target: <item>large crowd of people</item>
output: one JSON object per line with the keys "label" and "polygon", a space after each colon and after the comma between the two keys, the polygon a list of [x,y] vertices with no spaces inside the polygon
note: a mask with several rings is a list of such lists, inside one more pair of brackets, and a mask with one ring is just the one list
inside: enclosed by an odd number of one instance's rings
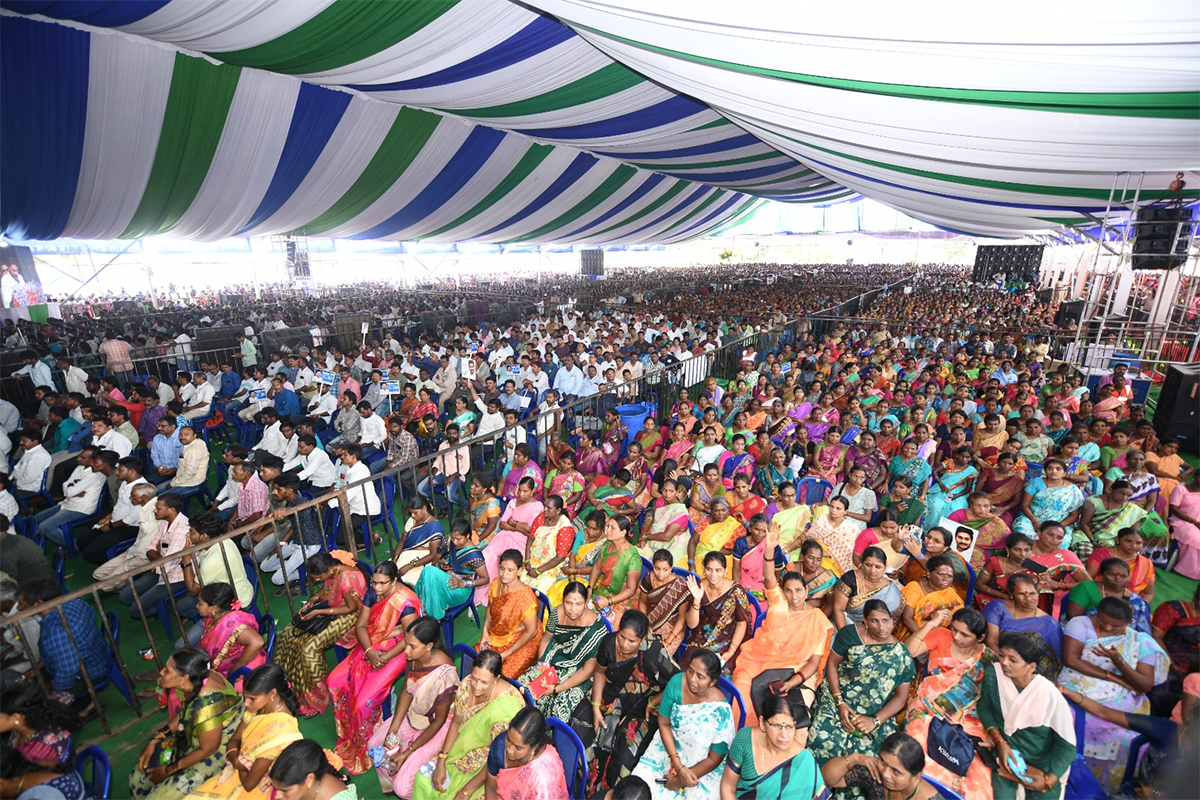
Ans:
{"label": "large crowd of people", "polygon": [[[113,795],[166,800],[257,797],[553,800],[569,797],[813,800],[827,795],[895,800],[1063,798],[1069,782],[1086,792],[1173,797],[1195,776],[1200,670],[1200,474],[1174,440],[1159,440],[1119,363],[1092,390],[1074,368],[1049,357],[1053,315],[1029,286],[973,285],[956,269],[851,268],[772,265],[755,284],[732,266],[525,285],[407,294],[382,289],[257,305],[174,308],[122,319],[114,313],[7,330],[37,397],[25,412],[0,399],[0,610],[7,616],[47,603],[46,611],[3,626],[0,797],[81,800],[88,791],[72,763],[73,733],[98,710],[87,687],[110,674],[115,652],[92,606],[65,591],[45,548],[67,547],[116,598],[106,604],[137,621],[167,607],[184,624],[159,669],[134,676],[143,698],[166,709],[129,774],[113,775]],[[238,347],[219,359],[192,346],[193,325],[239,325]],[[266,329],[317,328],[315,343],[284,354],[260,346]],[[336,314],[369,309],[372,334],[334,342]],[[400,322],[437,307],[457,312],[456,324],[436,334]],[[330,546],[324,495],[345,488],[346,523]],[[811,315],[890,283],[850,318]],[[325,751],[298,727],[305,717],[327,721],[337,743]],[[295,617],[264,626],[267,597],[301,602]],[[516,298],[538,304],[504,323],[488,317]],[[1166,600],[1157,581],[1168,571],[1192,590]],[[1125,769],[1136,736],[1150,744],[1135,775]]]}

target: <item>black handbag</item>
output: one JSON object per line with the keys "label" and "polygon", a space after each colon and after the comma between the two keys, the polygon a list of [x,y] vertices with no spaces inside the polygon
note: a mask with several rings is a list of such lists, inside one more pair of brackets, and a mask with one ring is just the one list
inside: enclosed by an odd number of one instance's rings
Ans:
{"label": "black handbag", "polygon": [[[774,680],[787,681],[796,675],[795,671],[790,669],[774,669],[765,671],[753,678],[750,692],[752,705],[756,715],[761,717],[766,698],[771,692],[770,685]],[[808,700],[803,696],[803,691],[814,692],[810,687],[802,685],[792,689],[787,693],[786,698],[791,707],[798,729],[809,728],[812,723],[811,709]]]}
{"label": "black handbag", "polygon": [[[298,631],[306,634],[313,635],[321,633],[333,620],[333,616],[323,615],[303,618],[297,613],[293,618],[291,625]],[[321,609],[328,609],[329,605],[327,601],[322,600],[315,603],[310,606],[310,610]]]}
{"label": "black handbag", "polygon": [[927,741],[928,756],[936,763],[960,777],[966,775],[976,752],[975,742],[961,727],[934,715],[930,720]]}

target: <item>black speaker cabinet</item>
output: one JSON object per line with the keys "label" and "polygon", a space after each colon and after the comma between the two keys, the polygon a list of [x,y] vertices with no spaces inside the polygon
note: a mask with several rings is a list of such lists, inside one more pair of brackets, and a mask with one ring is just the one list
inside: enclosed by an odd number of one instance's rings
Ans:
{"label": "black speaker cabinet", "polygon": [[1077,325],[1083,313],[1086,302],[1085,300],[1076,300],[1061,303],[1058,308],[1055,317],[1055,325],[1059,327],[1066,327],[1072,325]]}
{"label": "black speaker cabinet", "polygon": [[1179,267],[1186,262],[1194,231],[1195,206],[1150,206],[1138,210],[1134,227],[1134,238],[1130,266],[1135,270],[1165,270]]}
{"label": "black speaker cabinet", "polygon": [[580,251],[581,267],[581,274],[585,276],[604,276],[604,250],[596,250],[586,250]]}
{"label": "black speaker cabinet", "polygon": [[1171,366],[1168,370],[1156,407],[1153,420],[1156,432],[1161,440],[1183,437],[1182,449],[1194,453],[1200,450],[1200,364],[1192,364],[1181,367]]}
{"label": "black speaker cabinet", "polygon": [[1030,282],[1036,279],[1039,273],[1045,247],[1041,245],[989,245],[977,247],[975,264],[972,273],[972,281],[980,283],[988,282],[997,275],[1003,273],[1007,280]]}
{"label": "black speaker cabinet", "polygon": [[308,328],[291,328],[264,330],[260,333],[261,345],[260,351],[268,355],[273,352],[278,352],[285,356],[290,355],[298,355],[301,347],[309,348],[310,352],[314,342]]}

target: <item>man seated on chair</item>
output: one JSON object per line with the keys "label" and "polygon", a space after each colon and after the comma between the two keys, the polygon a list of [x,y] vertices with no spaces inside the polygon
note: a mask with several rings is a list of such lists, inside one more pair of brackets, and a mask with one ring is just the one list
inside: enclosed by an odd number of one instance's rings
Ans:
{"label": "man seated on chair", "polygon": [[104,414],[97,414],[93,417],[92,428],[93,435],[92,443],[99,448],[116,452],[119,457],[126,457],[132,453],[133,447],[128,438],[114,430],[111,420]]}
{"label": "man seated on chair", "polygon": [[[76,697],[87,690],[80,676],[85,672],[91,682],[95,683],[105,678],[112,666],[112,646],[98,626],[95,609],[80,599],[74,599],[40,613],[39,654],[52,688],[50,699],[69,705],[74,703]],[[19,594],[18,608],[23,611],[61,596],[62,592],[56,580],[40,579],[23,585]],[[32,668],[24,674],[30,681],[36,677]]]}
{"label": "man seated on chair", "polygon": [[[213,543],[202,551],[183,559],[183,579],[188,593],[176,600],[176,608],[181,619],[194,619],[198,618],[197,601],[202,586],[214,583],[228,583],[234,588],[235,594],[242,607],[248,609],[254,602],[254,591],[246,571],[246,566],[233,540],[227,539],[219,543]],[[216,515],[204,513],[189,521],[188,546],[201,545],[224,534],[224,527]],[[203,620],[197,620],[175,643],[175,649],[197,645],[204,632]]]}
{"label": "man seated on chair", "polygon": [[[155,514],[158,489],[143,479],[130,485],[128,502],[136,519],[134,526],[124,525],[110,530],[128,538],[134,538],[133,544],[125,551],[107,560],[101,559],[100,566],[93,571],[93,580],[102,581],[149,563],[146,553],[158,531],[158,520]],[[91,560],[101,541],[97,536],[87,545],[81,547],[82,553]],[[110,547],[126,539],[121,539],[109,546]],[[128,475],[128,467],[123,469]],[[106,549],[102,555],[108,554]]]}
{"label": "man seated on chair", "polygon": [[116,492],[110,492],[110,498],[115,497],[110,513],[101,518],[91,529],[79,533],[76,537],[76,543],[81,554],[89,561],[95,564],[103,564],[107,558],[107,551],[112,547],[137,535],[140,519],[140,508],[132,501],[132,490],[137,486],[149,484],[142,475],[143,467],[141,459],[132,455],[117,461],[114,474],[118,480]]}
{"label": "man seated on chair", "polygon": [[270,510],[264,519],[270,519],[269,534],[261,539],[255,547],[255,555],[264,573],[271,573],[274,586],[287,587],[276,592],[276,596],[281,596],[286,591],[297,597],[300,589],[299,568],[311,556],[322,550],[323,532],[317,515],[312,507],[294,512],[293,507],[306,501],[299,495],[300,481],[295,475],[288,473],[277,476],[272,482]]}
{"label": "man seated on chair", "polygon": [[[130,614],[133,619],[141,619],[143,613],[153,613],[158,602],[185,588],[183,572],[180,561],[172,556],[188,547],[189,520],[183,512],[185,500],[180,496],[173,494],[156,497],[155,514],[158,524],[158,530],[145,551],[148,562],[162,562],[162,568],[141,574],[134,578],[131,586],[127,584],[118,595],[120,602],[131,607]],[[167,584],[163,583],[162,573],[165,573]],[[140,605],[135,600],[135,592]]]}
{"label": "man seated on chair", "polygon": [[[106,477],[103,472],[95,468],[95,460],[100,454],[96,451],[85,454],[86,450],[81,452],[77,467],[64,485],[64,497],[62,502],[37,514],[38,528],[48,540],[59,546],[64,546],[66,541],[59,526],[87,516],[98,511],[102,490],[106,482]],[[113,465],[117,461],[113,457]]]}
{"label": "man seated on chair", "polygon": [[182,414],[190,421],[201,419],[209,415],[215,394],[215,390],[213,386],[208,380],[205,373],[197,372],[192,377],[192,384],[193,390],[187,399],[182,401],[184,405]]}
{"label": "man seated on chair", "polygon": [[326,493],[336,480],[337,474],[327,453],[318,446],[315,436],[310,433],[297,436],[297,456],[285,464],[284,470],[290,474],[295,474],[300,482],[300,489],[309,491],[315,495]]}
{"label": "man seated on chair", "polygon": [[35,494],[43,488],[43,478],[51,463],[51,454],[42,446],[42,434],[34,429],[24,429],[18,433],[16,439],[18,447],[22,450],[21,458],[13,468],[11,475],[15,490],[14,495],[19,500]]}
{"label": "man seated on chair", "polygon": [[43,550],[31,539],[18,533],[12,528],[10,518],[0,513],[0,571],[22,584],[39,579],[49,579],[57,581],[56,575]]}
{"label": "man seated on chair", "polygon": [[178,438],[182,446],[175,474],[162,493],[178,493],[188,497],[197,492],[197,487],[202,487],[207,478],[209,463],[209,452],[206,444],[197,434],[194,428],[186,426],[178,429]]}
{"label": "man seated on chair", "polygon": [[225,484],[206,510],[219,516],[223,523],[227,523],[237,510],[240,484],[233,476],[231,469],[232,465],[246,460],[248,456],[248,451],[243,445],[234,443],[225,447],[221,457],[226,467],[226,479]]}
{"label": "man seated on chair", "polygon": [[127,407],[121,406],[116,406],[108,409],[109,420],[115,432],[130,441],[131,448],[136,448],[139,444],[140,436],[130,420],[130,413]]}
{"label": "man seated on chair", "polygon": [[158,433],[150,443],[150,459],[153,472],[149,479],[162,491],[168,488],[170,481],[176,474],[183,446],[179,436],[176,416],[167,413],[158,423]]}
{"label": "man seated on chair", "polygon": [[[247,461],[235,464],[230,467],[230,474],[238,484],[238,500],[237,509],[226,524],[227,532],[256,522],[268,511],[268,488],[258,475],[253,464]],[[249,536],[243,538],[242,545],[248,550],[252,545]]]}

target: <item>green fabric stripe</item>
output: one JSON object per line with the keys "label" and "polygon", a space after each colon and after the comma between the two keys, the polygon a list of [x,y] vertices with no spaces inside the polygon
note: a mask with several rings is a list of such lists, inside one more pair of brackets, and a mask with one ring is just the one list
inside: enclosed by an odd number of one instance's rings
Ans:
{"label": "green fabric stripe", "polygon": [[726,232],[751,219],[766,203],[760,198],[750,198],[747,202],[742,204],[734,213],[722,220],[718,221],[708,228],[703,230],[694,237],[688,237],[690,239],[721,235]]}
{"label": "green fabric stripe", "polygon": [[431,238],[439,236],[457,228],[473,219],[485,210],[499,202],[525,180],[550,154],[555,149],[552,145],[532,144],[509,174],[484,197],[469,210],[450,223],[421,238]]}
{"label": "green fabric stripe", "polygon": [[727,191],[719,188],[713,187],[714,191],[703,201],[683,217],[670,225],[666,230],[656,234],[657,237],[668,238],[672,235],[672,232],[682,227],[686,227],[690,220],[702,213],[705,209],[723,199]]}
{"label": "green fabric stripe", "polygon": [[622,163],[595,189],[586,197],[572,208],[549,223],[518,238],[511,239],[502,243],[535,240],[574,222],[609,198],[637,174],[637,170]]}
{"label": "green fabric stripe", "polygon": [[[973,178],[895,165],[851,155],[839,151],[805,142],[777,131],[772,131],[802,146],[860,163],[900,173],[958,184],[1017,192],[1054,196],[1084,198],[1108,201],[1110,194],[1109,190],[1078,187],[1062,187]],[[1165,189],[1144,189],[1141,194],[1147,200],[1165,199],[1176,195]],[[1200,188],[1183,190],[1183,197],[1200,197]]]}
{"label": "green fabric stripe", "polygon": [[680,194],[684,189],[696,185],[682,180],[676,180],[673,186],[657,199],[652,202],[639,212],[616,222],[603,230],[588,234],[588,239],[593,241],[615,229],[627,226],[653,213]]}
{"label": "green fabric stripe", "polygon": [[526,116],[561,110],[611,96],[645,82],[644,78],[621,64],[614,62],[578,80],[545,93],[519,101],[483,108],[446,110],[450,113],[471,117],[488,118]]}
{"label": "green fabric stripe", "polygon": [[705,124],[689,130],[689,132],[717,128],[732,124],[727,118],[721,116],[717,119]]}
{"label": "green fabric stripe", "polygon": [[190,206],[208,174],[240,78],[241,68],[214,64],[178,53],[175,57],[171,83],[154,162],[141,202],[120,238],[134,238],[161,233],[173,227]]}
{"label": "green fabric stripe", "polygon": [[337,0],[333,4],[302,25],[271,41],[244,50],[209,54],[224,62],[288,74],[317,73],[345,67],[373,56],[406,39],[454,7],[459,0]]}
{"label": "green fabric stripe", "polygon": [[399,180],[423,148],[444,118],[434,114],[405,106],[401,108],[392,126],[366,168],[345,194],[327,211],[303,227],[305,235],[316,234],[344,224],[368,208]]}
{"label": "green fabric stripe", "polygon": [[1019,109],[1118,116],[1193,119],[1200,117],[1200,92],[1053,92],[982,90],[896,84],[836,78],[756,67],[725,60],[705,57],[642,42],[584,26],[577,25],[598,35],[672,57],[742,73],[754,74],[822,87],[922,100],[963,103]]}
{"label": "green fabric stripe", "polygon": [[714,169],[781,158],[789,158],[786,154],[776,151],[770,151],[754,155],[727,160],[699,163],[673,164],[661,162],[633,162],[635,166],[657,171],[668,172],[691,170]]}

